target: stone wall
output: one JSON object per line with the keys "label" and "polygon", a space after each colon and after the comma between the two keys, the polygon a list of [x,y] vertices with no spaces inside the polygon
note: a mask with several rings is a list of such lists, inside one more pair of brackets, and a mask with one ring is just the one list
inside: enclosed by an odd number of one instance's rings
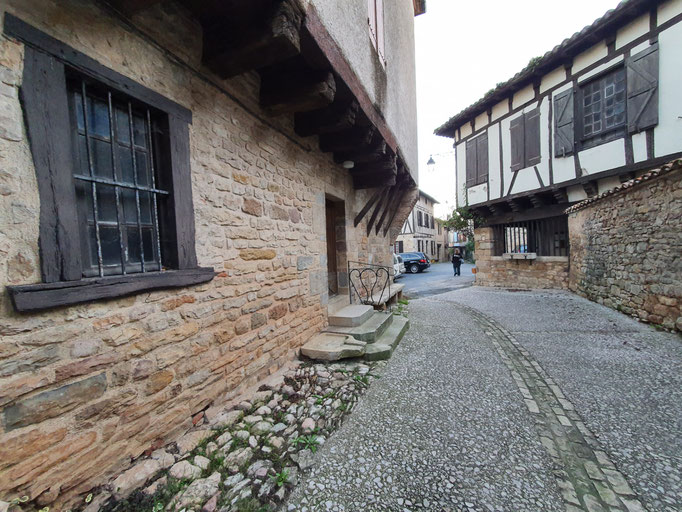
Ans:
{"label": "stone wall", "polygon": [[539,257],[534,260],[510,260],[493,255],[495,242],[492,228],[476,228],[474,235],[476,263],[477,272],[476,277],[476,285],[484,286],[527,289],[543,289],[547,288],[564,289],[568,287],[568,257]]}
{"label": "stone wall", "polygon": [[595,201],[569,215],[569,227],[571,252],[570,289],[590,299],[646,321],[682,331],[682,169],[677,169]]}
{"label": "stone wall", "polygon": [[[190,131],[192,180],[198,264],[217,270],[213,282],[179,290],[151,292],[31,314],[15,314],[6,292],[0,296],[0,501],[25,494],[43,504],[60,502],[86,492],[126,469],[137,457],[178,437],[203,418],[203,411],[273,372],[296,355],[298,347],[326,325],[327,282],[325,228],[325,196],[345,200],[347,259],[391,265],[390,245],[407,213],[397,215],[389,236],[366,236],[366,219],[354,229],[352,220],[374,191],[354,191],[348,173],[317,149],[317,140],[296,137],[291,117],[269,118],[258,108],[258,82],[255,73],[224,81],[197,68],[201,36],[184,16],[163,4],[137,21],[155,39],[183,34],[183,48],[161,41],[176,58],[123,25],[94,3],[81,0],[18,0],[0,2],[2,13],[8,11],[111,68],[151,88],[190,109],[194,115]],[[41,282],[38,239],[39,202],[36,180],[17,93],[22,77],[23,45],[3,36],[0,44],[0,286]]]}

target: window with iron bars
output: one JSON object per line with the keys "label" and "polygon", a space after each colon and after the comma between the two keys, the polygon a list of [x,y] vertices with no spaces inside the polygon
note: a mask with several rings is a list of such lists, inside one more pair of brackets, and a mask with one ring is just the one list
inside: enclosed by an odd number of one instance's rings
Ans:
{"label": "window with iron bars", "polygon": [[69,82],[69,98],[73,133],[75,166],[74,175],[80,231],[83,275],[87,277],[157,271],[161,269],[161,249],[158,210],[158,204],[170,193],[156,187],[152,112],[146,106],[114,94],[99,84],[91,84],[82,79],[75,79]]}
{"label": "window with iron bars", "polygon": [[493,225],[495,255],[500,256],[506,253],[534,253],[540,256],[569,256],[568,231],[568,221],[567,216],[559,216],[550,218]]}

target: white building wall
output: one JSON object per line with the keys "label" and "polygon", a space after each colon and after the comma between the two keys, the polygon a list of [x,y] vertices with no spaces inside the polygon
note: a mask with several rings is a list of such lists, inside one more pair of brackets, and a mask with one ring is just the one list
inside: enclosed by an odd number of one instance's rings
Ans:
{"label": "white building wall", "polygon": [[678,23],[659,34],[659,123],[654,129],[655,153],[656,157],[680,151],[682,146],[682,64],[680,51],[682,47],[682,23]]}

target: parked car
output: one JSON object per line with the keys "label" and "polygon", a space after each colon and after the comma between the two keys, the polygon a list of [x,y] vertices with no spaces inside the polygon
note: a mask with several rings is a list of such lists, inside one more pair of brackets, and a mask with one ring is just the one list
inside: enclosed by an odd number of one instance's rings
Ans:
{"label": "parked car", "polygon": [[403,275],[406,271],[406,269],[402,259],[399,255],[393,253],[394,280]]}
{"label": "parked car", "polygon": [[406,270],[414,274],[421,272],[430,266],[430,262],[425,254],[420,252],[411,252],[409,253],[399,253],[399,255],[403,260]]}

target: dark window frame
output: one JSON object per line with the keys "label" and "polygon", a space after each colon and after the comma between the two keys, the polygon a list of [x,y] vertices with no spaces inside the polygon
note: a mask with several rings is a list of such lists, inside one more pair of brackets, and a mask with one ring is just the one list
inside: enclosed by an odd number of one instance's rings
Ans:
{"label": "dark window frame", "polygon": [[[620,62],[578,84],[575,90],[574,113],[575,124],[574,141],[578,151],[594,147],[626,137],[628,129],[628,120],[627,103],[628,85],[626,67],[624,62]],[[623,72],[623,121],[617,125],[607,129],[601,129],[599,132],[585,135],[584,116],[584,97],[586,88],[591,86],[604,80],[610,75],[614,75],[619,72]],[[603,107],[601,111],[603,114]]]}
{"label": "dark window frame", "polygon": [[[39,186],[40,208],[39,242],[42,283],[6,287],[16,311],[24,312],[124,296],[143,291],[186,286],[209,281],[216,275],[213,268],[198,268],[195,248],[194,213],[191,189],[189,142],[189,125],[192,120],[191,111],[103,65],[6,12],[3,33],[24,43],[24,76],[20,93],[31,151]],[[83,278],[79,224],[76,209],[76,189],[73,176],[74,160],[66,78],[71,72],[86,77],[160,112],[162,128],[168,134],[158,151],[168,159],[164,162],[167,172],[159,173],[159,187],[170,191],[170,196],[159,221],[166,229],[161,248],[165,270],[146,273]]]}

